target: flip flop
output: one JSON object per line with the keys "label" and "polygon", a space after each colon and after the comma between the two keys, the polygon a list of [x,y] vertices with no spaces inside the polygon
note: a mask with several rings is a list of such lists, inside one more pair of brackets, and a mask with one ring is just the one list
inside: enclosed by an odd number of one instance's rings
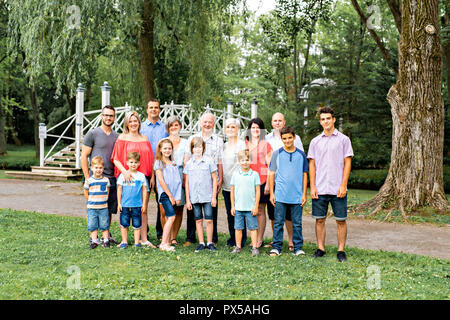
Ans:
{"label": "flip flop", "polygon": [[172,239],[174,240],[171,240],[171,245],[176,246],[178,245],[178,243],[176,239]]}
{"label": "flip flop", "polygon": [[293,246],[289,246],[288,248],[290,252],[291,250],[291,253],[294,249],[294,247]]}
{"label": "flip flop", "polygon": [[268,244],[263,246],[266,248],[271,248],[273,246],[273,242],[271,242]]}

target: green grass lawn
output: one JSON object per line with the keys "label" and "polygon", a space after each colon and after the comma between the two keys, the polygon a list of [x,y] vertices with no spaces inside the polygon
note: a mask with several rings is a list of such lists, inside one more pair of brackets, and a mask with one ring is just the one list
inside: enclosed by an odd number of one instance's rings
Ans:
{"label": "green grass lawn", "polygon": [[[316,246],[308,242],[304,247],[307,256],[292,256],[285,247],[282,256],[272,258],[267,255],[268,249],[263,249],[260,256],[252,257],[247,246],[240,255],[230,255],[230,249],[224,246],[227,237],[221,233],[217,253],[206,252],[194,253],[194,247],[185,248],[178,246],[175,254],[147,248],[137,249],[102,248],[88,249],[88,236],[85,219],[79,218],[0,209],[0,242],[2,249],[0,253],[0,299],[214,299],[253,299],[257,300],[300,299],[450,299],[450,261],[417,255],[347,248],[348,261],[344,263],[337,262],[335,246],[326,247],[327,255],[318,261],[311,256]],[[114,235],[119,235],[119,226],[114,222],[111,229]],[[186,234],[181,229],[179,237],[183,238]],[[151,234],[156,234],[152,227]]]}

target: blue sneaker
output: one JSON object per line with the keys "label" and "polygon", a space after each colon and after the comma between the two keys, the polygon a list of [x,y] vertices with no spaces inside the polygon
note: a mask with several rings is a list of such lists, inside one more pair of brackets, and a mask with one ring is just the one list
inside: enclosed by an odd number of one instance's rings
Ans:
{"label": "blue sneaker", "polygon": [[204,249],[205,249],[205,245],[201,243],[197,248],[195,251],[196,252],[198,252]]}
{"label": "blue sneaker", "polygon": [[136,245],[135,243],[134,248],[140,248],[143,246],[139,243],[137,244]]}
{"label": "blue sneaker", "polygon": [[126,249],[128,245],[126,244],[128,243],[121,243],[119,247],[121,249]]}
{"label": "blue sneaker", "polygon": [[212,243],[208,244],[207,248],[211,251],[217,251],[217,248],[213,245],[215,244]]}

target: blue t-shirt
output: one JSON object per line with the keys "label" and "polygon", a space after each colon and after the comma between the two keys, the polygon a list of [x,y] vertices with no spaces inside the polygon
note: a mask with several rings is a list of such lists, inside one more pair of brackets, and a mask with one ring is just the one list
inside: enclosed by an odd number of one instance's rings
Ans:
{"label": "blue t-shirt", "polygon": [[117,185],[122,185],[122,194],[121,203],[122,207],[130,208],[137,207],[142,207],[143,203],[143,187],[145,186],[147,191],[149,190],[146,178],[144,174],[138,171],[136,174],[132,174],[132,182],[129,184],[125,183],[123,174],[120,174],[117,180]]}
{"label": "blue t-shirt", "polygon": [[[155,160],[153,170],[154,168],[155,172],[158,170],[162,170],[163,178],[165,183],[175,200],[181,200],[181,193],[182,183],[178,166],[174,161],[172,165],[166,164],[164,168],[164,165],[159,160]],[[155,173],[156,180],[158,193],[158,200],[164,191],[164,190],[160,184],[159,179],[157,178]]]}
{"label": "blue t-shirt", "polygon": [[269,170],[275,173],[275,201],[290,204],[300,204],[303,193],[303,173],[308,171],[308,163],[306,155],[304,152],[297,148],[292,153],[288,152],[282,148],[274,151],[270,163]]}

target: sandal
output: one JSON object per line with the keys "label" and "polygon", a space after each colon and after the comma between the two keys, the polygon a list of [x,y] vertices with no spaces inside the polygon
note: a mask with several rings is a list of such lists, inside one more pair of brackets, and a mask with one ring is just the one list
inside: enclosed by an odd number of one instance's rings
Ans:
{"label": "sandal", "polygon": [[147,240],[146,242],[141,242],[141,245],[144,246],[150,247],[152,248],[156,248],[156,246],[151,243],[151,242]]}
{"label": "sandal", "polygon": [[172,239],[174,240],[171,240],[171,245],[176,246],[178,246],[178,243],[176,239]]}
{"label": "sandal", "polygon": [[269,248],[273,247],[273,242],[268,243],[270,244],[264,245],[265,248]]}
{"label": "sandal", "polygon": [[294,246],[289,246],[288,248],[291,253],[294,249]]}

